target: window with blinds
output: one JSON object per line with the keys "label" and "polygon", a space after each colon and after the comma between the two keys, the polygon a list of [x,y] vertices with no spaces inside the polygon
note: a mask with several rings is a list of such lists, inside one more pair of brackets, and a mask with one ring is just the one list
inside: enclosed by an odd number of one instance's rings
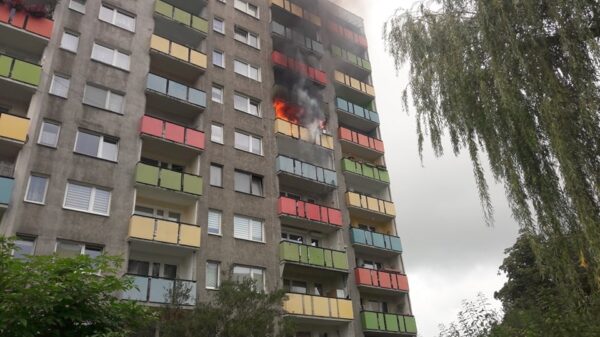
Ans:
{"label": "window with blinds", "polygon": [[234,237],[236,238],[253,241],[260,242],[264,242],[264,230],[263,221],[261,220],[238,215],[234,215]]}
{"label": "window with blinds", "polygon": [[218,289],[220,284],[219,273],[220,267],[220,263],[216,262],[208,261],[206,265],[206,269],[205,276],[206,286],[204,286],[208,289]]}
{"label": "window with blinds", "polygon": [[208,234],[217,235],[221,235],[222,211],[211,209],[208,212]]}
{"label": "window with blinds", "polygon": [[101,188],[70,182],[67,184],[63,208],[103,215],[109,215],[111,192]]}

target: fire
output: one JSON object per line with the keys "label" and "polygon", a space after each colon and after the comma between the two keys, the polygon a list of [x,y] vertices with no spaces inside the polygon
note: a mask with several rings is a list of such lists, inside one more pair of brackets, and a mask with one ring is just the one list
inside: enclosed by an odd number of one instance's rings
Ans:
{"label": "fire", "polygon": [[[308,118],[305,108],[297,105],[290,104],[284,100],[280,98],[275,98],[273,101],[273,105],[275,112],[276,117],[287,121],[296,124],[303,126],[312,122]],[[326,121],[322,120],[319,120],[318,123],[320,129],[326,129]]]}

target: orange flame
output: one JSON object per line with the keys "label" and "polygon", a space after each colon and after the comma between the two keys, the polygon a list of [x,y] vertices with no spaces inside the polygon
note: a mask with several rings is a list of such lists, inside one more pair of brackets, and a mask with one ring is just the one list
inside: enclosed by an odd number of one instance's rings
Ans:
{"label": "orange flame", "polygon": [[[303,126],[306,121],[304,120],[306,112],[304,108],[300,106],[291,104],[280,98],[275,98],[273,101],[273,105],[275,112],[276,118],[282,119],[295,124]],[[319,120],[319,126],[322,130],[326,128],[326,122],[323,120]]]}

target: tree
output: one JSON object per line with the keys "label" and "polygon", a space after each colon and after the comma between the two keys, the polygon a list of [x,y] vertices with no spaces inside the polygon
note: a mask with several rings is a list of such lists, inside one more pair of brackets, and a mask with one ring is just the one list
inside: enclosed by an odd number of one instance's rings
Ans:
{"label": "tree", "polygon": [[598,289],[600,281],[600,93],[598,80],[600,21],[600,7],[595,0],[531,0],[527,1],[441,0],[428,7],[422,3],[411,10],[397,12],[386,24],[384,34],[388,49],[395,60],[397,69],[409,63],[409,86],[403,91],[404,105],[407,110],[409,92],[416,111],[419,151],[423,149],[424,136],[428,133],[436,156],[443,155],[442,137],[448,134],[455,154],[465,151],[469,152],[487,223],[492,224],[493,211],[481,159],[482,153],[487,154],[492,175],[498,181],[503,182],[512,212],[523,229],[555,241],[551,249],[538,245],[533,247],[543,266],[575,300],[584,295],[576,268],[571,263],[571,247],[560,239],[568,238],[580,253],[593,276],[588,286]]}
{"label": "tree", "polygon": [[488,300],[481,292],[474,301],[463,300],[462,304],[462,308],[457,317],[457,321],[451,323],[447,326],[440,324],[440,332],[438,337],[490,337],[491,331],[501,320],[501,315],[497,310],[493,309]]}
{"label": "tree", "polygon": [[[208,302],[198,302],[193,309],[186,309],[179,305],[165,307],[161,312],[159,327],[161,337],[270,337],[287,336],[292,329],[291,323],[284,319],[282,305],[285,295],[283,290],[267,293],[256,291],[254,282],[249,279],[239,282],[226,281],[222,283],[219,290],[213,294],[212,299]],[[186,302],[180,299],[173,302],[178,303]],[[181,296],[186,296],[184,291]]]}
{"label": "tree", "polygon": [[147,309],[133,302],[121,300],[114,295],[129,289],[133,286],[131,281],[116,275],[122,262],[120,258],[103,255],[94,259],[84,255],[73,258],[62,258],[55,256],[29,256],[24,259],[16,259],[11,256],[15,245],[10,240],[0,236],[0,335],[18,337],[82,337],[101,336],[122,337],[153,318]]}

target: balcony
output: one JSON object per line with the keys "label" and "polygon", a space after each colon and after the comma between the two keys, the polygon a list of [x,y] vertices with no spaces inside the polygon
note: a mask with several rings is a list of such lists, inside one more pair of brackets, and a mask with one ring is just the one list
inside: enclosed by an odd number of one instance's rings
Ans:
{"label": "balcony", "polygon": [[293,293],[287,293],[283,304],[283,308],[288,315],[293,315],[297,318],[305,318],[307,323],[314,323],[315,319],[319,320],[321,324],[343,324],[354,319],[353,309],[351,300]]}
{"label": "balcony", "polygon": [[336,86],[336,92],[339,95],[351,98],[360,104],[368,104],[373,100],[375,96],[375,92],[374,87],[342,72],[336,70],[334,73],[334,77]]}
{"label": "balcony", "polygon": [[360,287],[362,291],[384,295],[393,292],[407,293],[409,291],[408,280],[406,275],[396,272],[369,269],[365,268],[355,268],[355,278],[357,286]]}
{"label": "balcony", "polygon": [[338,134],[342,147],[343,153],[348,154],[371,161],[373,161],[384,155],[384,146],[381,140],[359,133],[343,127],[339,127]]}
{"label": "balcony", "polygon": [[275,121],[275,131],[280,134],[284,135],[307,142],[315,144],[329,150],[333,150],[333,137],[329,135],[325,134],[321,132],[317,135],[312,135],[308,129],[297,124],[292,123],[282,119],[276,118]]}
{"label": "balcony", "polygon": [[383,200],[353,192],[346,192],[346,199],[347,205],[351,213],[362,217],[376,221],[384,221],[393,219],[395,216],[395,211],[394,204],[391,202]]}
{"label": "balcony", "polygon": [[343,48],[339,47],[335,45],[331,45],[331,49],[332,55],[338,58],[342,62],[338,64],[339,69],[347,73],[355,74],[355,76],[362,77],[370,75],[371,71],[371,65],[369,61]]}
{"label": "balcony", "polygon": [[342,215],[340,210],[285,197],[280,197],[278,201],[278,213],[285,223],[291,225],[304,229],[325,232],[332,232],[341,228],[342,224]]}
{"label": "balcony", "polygon": [[389,175],[387,170],[383,167],[374,165],[369,163],[365,163],[348,158],[344,158],[342,161],[342,170],[345,174],[346,180],[346,185],[366,193],[375,194],[389,186]]}
{"label": "balcony", "polygon": [[359,252],[363,252],[371,254],[395,256],[402,252],[402,247],[400,237],[374,232],[365,230],[358,228],[350,228],[350,236],[351,242],[355,247],[355,251]]}
{"label": "balcony", "polygon": [[174,76],[180,77],[188,81],[193,81],[205,71],[207,66],[207,56],[199,51],[192,49],[180,44],[171,41],[163,37],[153,34],[150,41],[151,61],[152,61],[151,68],[155,68]]}
{"label": "balcony", "polygon": [[21,117],[4,113],[0,113],[0,157],[9,158],[16,158],[19,152],[28,138],[28,134],[30,122],[28,118]]}
{"label": "balcony", "polygon": [[338,37],[341,37],[344,42],[350,46],[359,46],[365,49],[368,47],[367,39],[364,35],[356,33],[349,29],[345,28],[338,24],[334,22],[330,21],[327,25],[328,30]]}
{"label": "balcony", "polygon": [[364,332],[369,333],[401,336],[408,335],[416,335],[417,329],[414,316],[402,315],[389,313],[366,311],[361,311],[361,319]]}
{"label": "balcony", "polygon": [[208,31],[208,21],[204,19],[161,0],[156,0],[154,11],[155,24],[154,31],[159,35],[171,38],[192,45],[198,45],[205,38]]}
{"label": "balcony", "polygon": [[337,177],[336,172],[304,162],[284,156],[279,155],[276,160],[276,170],[279,176],[279,182],[284,185],[319,193],[324,193],[337,188]]}
{"label": "balcony", "polygon": [[292,42],[296,44],[296,46],[300,47],[316,56],[320,57],[324,52],[324,48],[322,43],[304,35],[301,31],[293,29],[275,21],[271,21],[271,30],[273,38],[273,48],[276,50],[282,50]]}
{"label": "balcony", "polygon": [[321,27],[322,21],[320,17],[292,2],[285,0],[271,0],[271,6],[275,6],[286,12],[313,24],[318,27]]}
{"label": "balcony", "polygon": [[155,277],[142,276],[136,275],[127,275],[133,279],[134,287],[121,296],[125,299],[133,300],[143,302],[159,304],[166,304],[173,303],[172,294],[174,286],[177,285],[176,289],[189,290],[189,298],[182,304],[189,305],[194,305],[196,301],[196,282],[188,280],[178,280]]}
{"label": "balcony", "polygon": [[136,182],[145,186],[158,188],[176,192],[180,192],[188,196],[195,198],[202,195],[203,183],[202,177],[186,173],[178,172],[141,163],[138,163],[136,167],[136,174],[135,176]]}
{"label": "balcony", "polygon": [[379,116],[376,112],[362,106],[354,104],[339,97],[336,97],[336,110],[337,108],[339,122],[361,131],[367,132],[371,132],[379,126]]}
{"label": "balcony", "polygon": [[273,51],[271,57],[273,62],[275,66],[288,70],[300,75],[300,76],[308,78],[318,85],[323,86],[327,85],[328,81],[326,73],[320,70],[305,64],[292,58],[288,57],[284,54],[277,51]]}
{"label": "balcony", "polygon": [[178,158],[192,159],[205,148],[205,136],[203,132],[149,116],[144,115],[141,120],[141,134],[145,140],[143,145],[147,145],[154,150],[160,153],[168,153]]}
{"label": "balcony", "polygon": [[318,268],[346,272],[348,271],[348,261],[346,252],[318,247],[287,241],[282,241],[280,244],[280,258],[282,262],[314,268]]}
{"label": "balcony", "polygon": [[14,180],[12,177],[8,177],[0,176],[0,221],[4,213],[10,202],[12,192],[14,185]]}
{"label": "balcony", "polygon": [[129,229],[129,238],[151,241],[158,243],[163,243],[196,249],[200,247],[201,235],[201,227],[196,225],[143,216],[137,215],[133,215],[130,220]]}
{"label": "balcony", "polygon": [[42,71],[41,66],[27,62],[5,55],[0,54],[0,93],[10,93],[10,98],[24,102],[28,102],[29,101],[39,85]]}
{"label": "balcony", "polygon": [[9,16],[10,12],[8,4],[0,3],[0,45],[7,46],[11,49],[15,49],[27,55],[34,55],[41,58],[44,50],[51,36],[54,22],[51,19],[35,17],[21,10],[17,12],[9,23]]}

